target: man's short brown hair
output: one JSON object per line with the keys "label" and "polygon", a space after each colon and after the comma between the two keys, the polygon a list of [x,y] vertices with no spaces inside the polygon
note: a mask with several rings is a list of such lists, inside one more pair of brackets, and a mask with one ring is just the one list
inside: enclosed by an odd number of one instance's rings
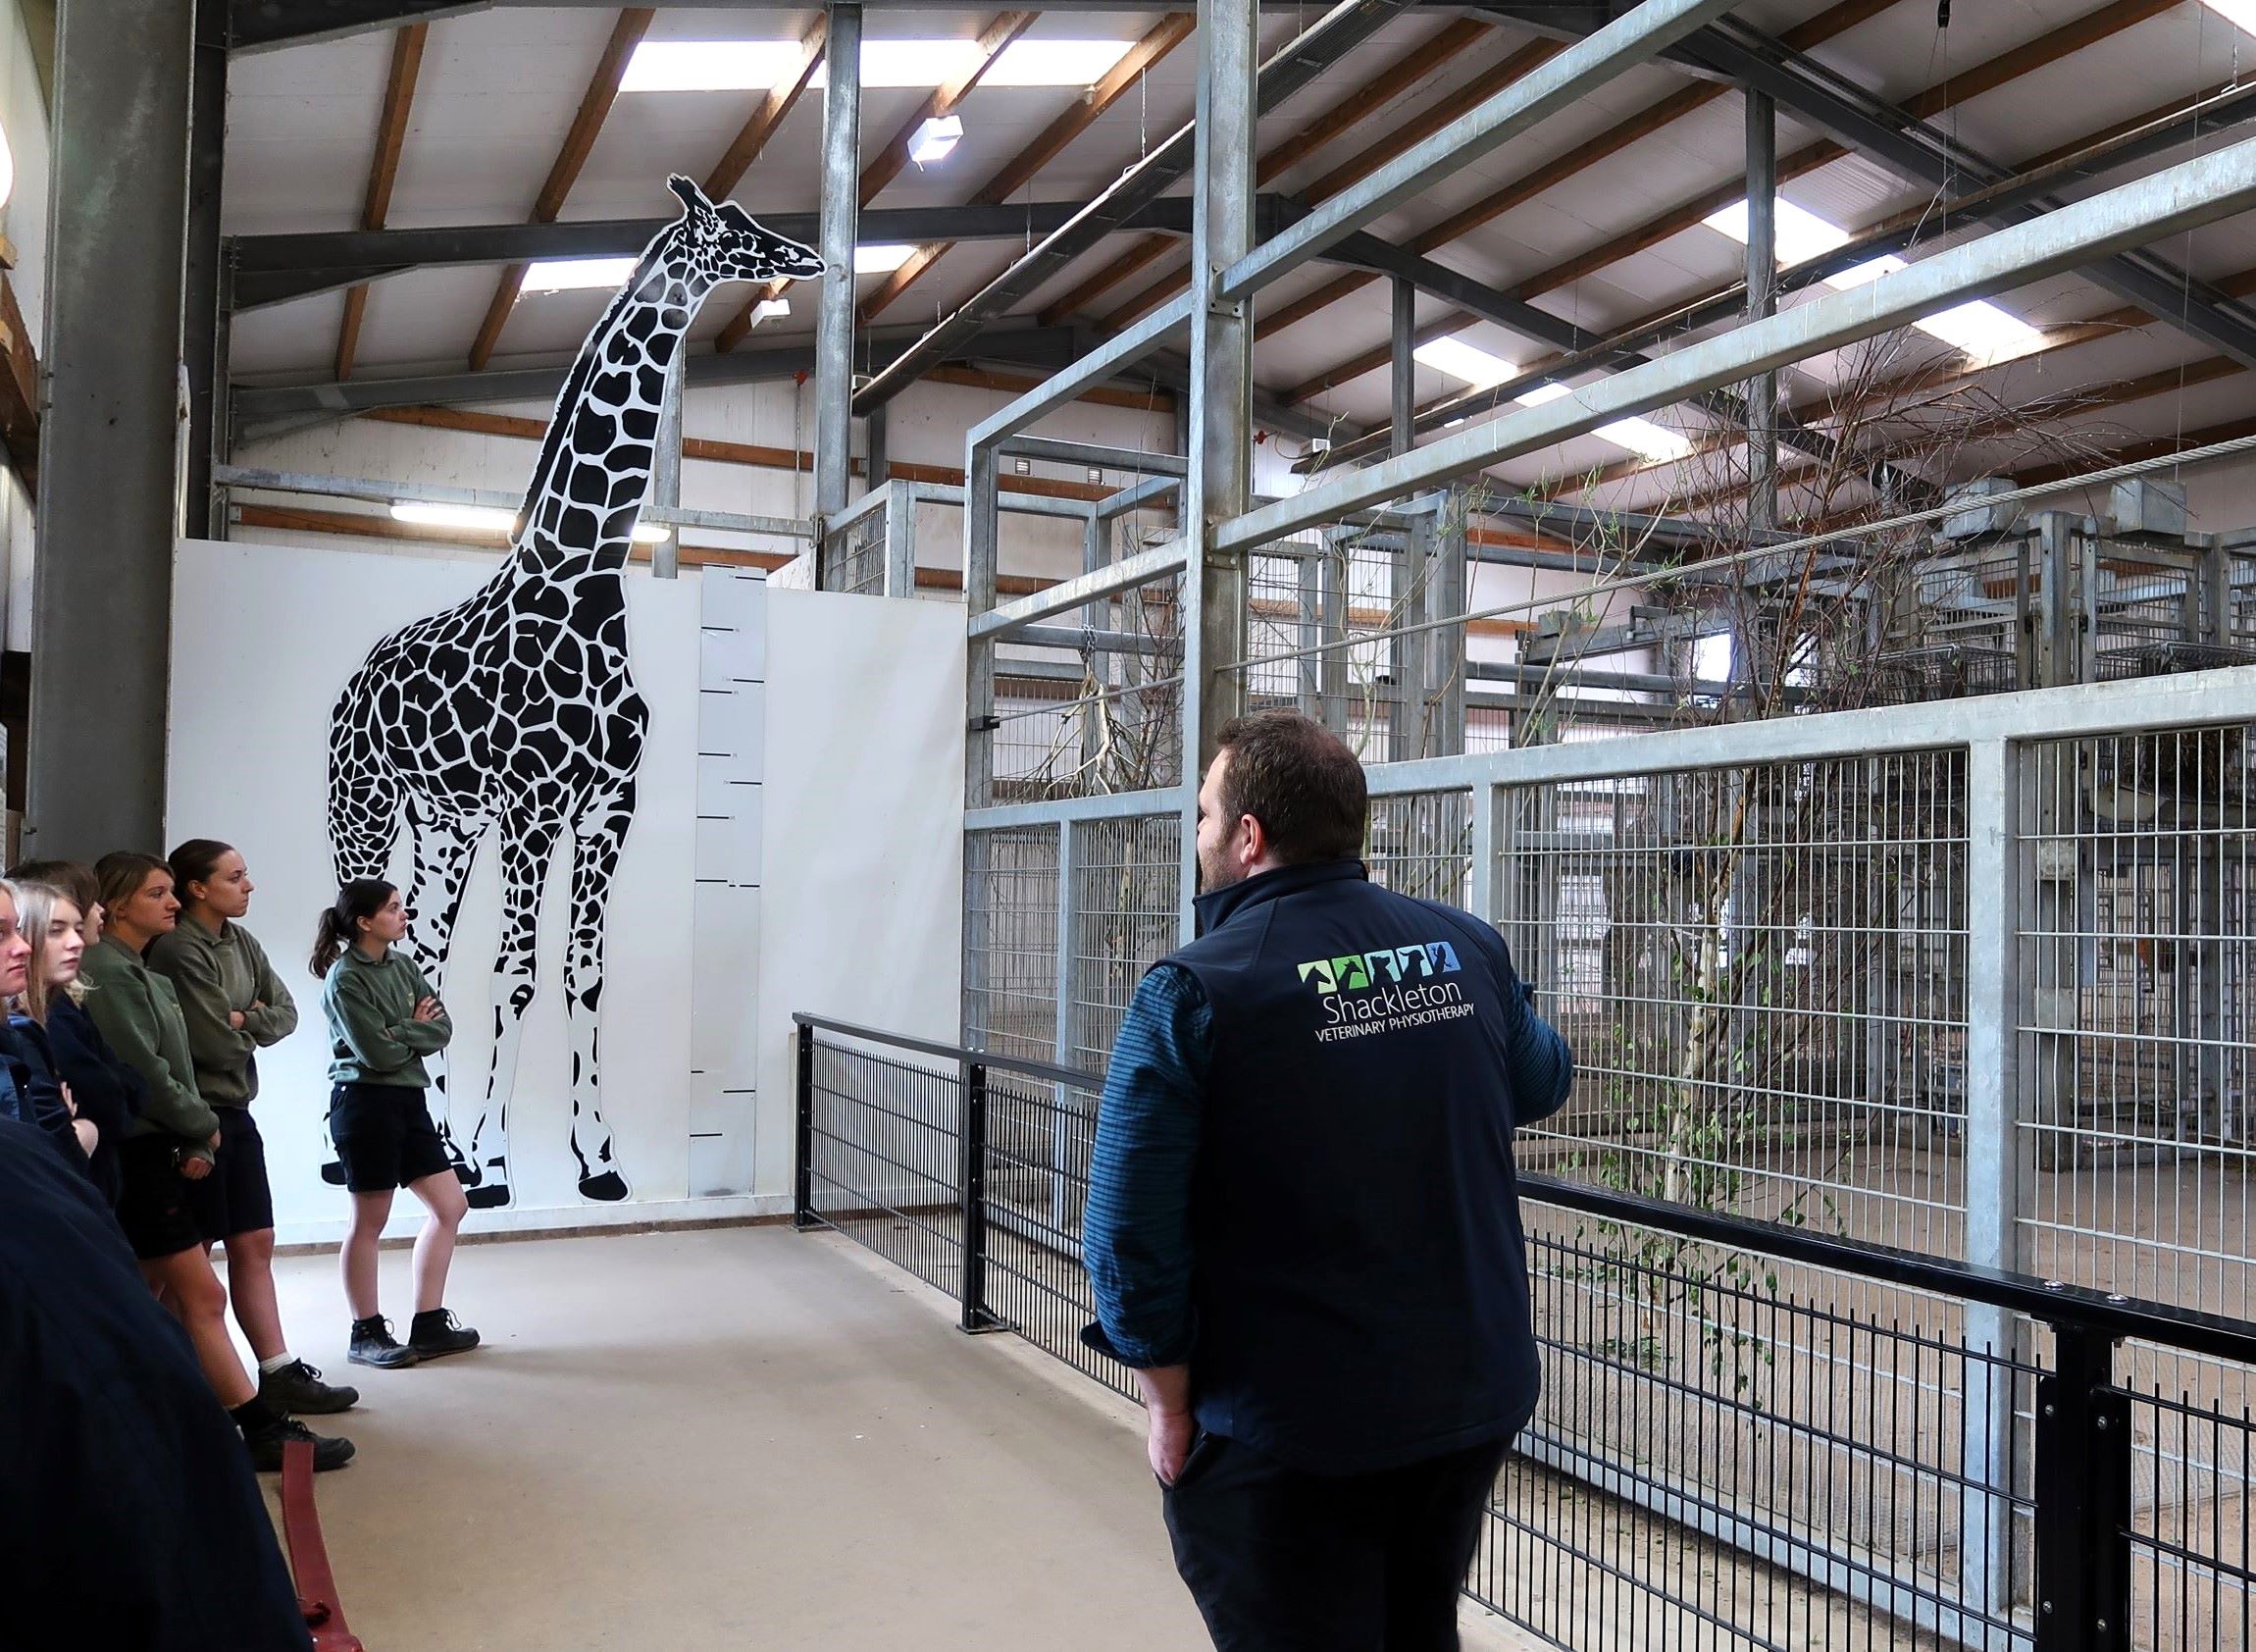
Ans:
{"label": "man's short brown hair", "polygon": [[1283,864],[1359,858],[1367,827],[1367,788],[1361,765],[1344,742],[1320,724],[1293,710],[1271,710],[1230,720],[1218,732],[1217,747],[1228,754],[1219,789],[1222,810],[1229,823],[1249,814],[1261,823],[1274,857]]}

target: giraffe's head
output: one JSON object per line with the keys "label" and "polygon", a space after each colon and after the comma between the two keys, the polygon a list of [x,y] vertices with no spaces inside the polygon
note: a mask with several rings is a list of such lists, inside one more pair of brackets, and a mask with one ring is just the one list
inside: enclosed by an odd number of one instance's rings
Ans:
{"label": "giraffe's head", "polygon": [[684,203],[685,213],[677,225],[681,251],[698,278],[710,285],[733,281],[768,281],[809,279],[823,275],[826,264],[815,250],[762,228],[732,200],[714,204],[692,180],[678,175],[670,179],[670,186]]}

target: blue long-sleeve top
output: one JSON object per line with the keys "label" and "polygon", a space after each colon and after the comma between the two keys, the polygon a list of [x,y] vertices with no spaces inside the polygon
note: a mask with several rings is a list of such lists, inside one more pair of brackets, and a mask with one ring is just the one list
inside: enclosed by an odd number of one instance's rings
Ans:
{"label": "blue long-sleeve top", "polygon": [[[1133,997],[1114,1044],[1102,1100],[1084,1223],[1084,1255],[1099,1312],[1088,1341],[1134,1368],[1147,1369],[1185,1364],[1198,1338],[1193,1299],[1192,1186],[1201,1129],[1202,1097],[1212,1049],[1212,1015],[1203,990],[1188,969],[1162,962],[1145,976]],[[1546,1118],[1564,1105],[1572,1083],[1573,1059],[1564,1037],[1530,1007],[1524,984],[1506,1038],[1515,1126]]]}

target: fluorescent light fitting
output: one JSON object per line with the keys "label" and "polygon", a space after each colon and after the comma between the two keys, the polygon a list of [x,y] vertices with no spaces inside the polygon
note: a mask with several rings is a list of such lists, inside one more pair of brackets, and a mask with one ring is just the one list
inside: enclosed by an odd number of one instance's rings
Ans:
{"label": "fluorescent light fitting", "polygon": [[637,263],[635,257],[596,257],[538,261],[529,264],[519,294],[593,288],[619,288],[631,279]]}
{"label": "fluorescent light fitting", "polygon": [[1485,388],[1514,378],[1520,371],[1514,364],[1454,336],[1443,336],[1416,346],[1412,352],[1414,360],[1478,388]]}
{"label": "fluorescent light fitting", "polygon": [[886,274],[896,271],[905,263],[915,250],[911,244],[871,244],[856,246],[854,253],[854,271],[855,275]]}
{"label": "fluorescent light fitting", "polygon": [[926,119],[911,136],[909,151],[911,160],[921,168],[936,165],[951,154],[962,138],[964,129],[962,120],[953,114]]}
{"label": "fluorescent light fitting", "polygon": [[508,533],[515,528],[515,513],[501,508],[416,500],[398,500],[389,505],[389,515],[393,520],[417,525]]}
{"label": "fluorescent light fitting", "polygon": [[754,308],[754,321],[784,319],[792,313],[790,301],[786,298],[777,297],[760,300]]}
{"label": "fluorescent light fitting", "polygon": [[[621,91],[735,91],[771,89],[795,76],[803,57],[797,40],[644,40],[636,48],[621,81]],[[982,85],[1014,87],[1088,86],[1103,77],[1130,49],[1130,41],[1090,39],[1022,39],[1005,48],[982,78]],[[866,88],[930,88],[970,76],[982,62],[979,44],[973,39],[864,39],[861,54],[861,84]],[[818,67],[809,84],[818,88],[826,83],[824,67]]]}
{"label": "fluorescent light fitting", "polygon": [[[1988,301],[1974,301],[1921,319],[1912,326],[1959,349],[1978,365],[1988,365],[2027,353],[2043,342],[2041,331]],[[1782,267],[1804,263],[1845,245],[1852,238],[1847,232],[1779,197],[1774,203],[1776,253]],[[1903,259],[1885,253],[1825,278],[1823,284],[1837,290],[1849,289],[1908,267]],[[1705,224],[1744,244],[1748,239],[1747,203],[1744,199],[1705,219]],[[2256,0],[2226,0],[2255,19]]]}
{"label": "fluorescent light fitting", "polygon": [[632,532],[632,539],[635,543],[647,544],[662,543],[673,537],[673,529],[670,525],[639,523]]}

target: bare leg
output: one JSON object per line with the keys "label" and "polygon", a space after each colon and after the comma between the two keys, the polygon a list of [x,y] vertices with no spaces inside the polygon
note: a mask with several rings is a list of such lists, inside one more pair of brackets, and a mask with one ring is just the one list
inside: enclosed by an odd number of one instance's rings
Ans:
{"label": "bare leg", "polygon": [[393,1202],[393,1192],[388,1191],[353,1194],[348,1231],[339,1255],[343,1291],[355,1321],[379,1315],[379,1251],[382,1234]]}
{"label": "bare leg", "polygon": [[275,1234],[272,1228],[231,1235],[226,1241],[227,1286],[232,1301],[234,1317],[260,1363],[276,1358],[286,1351],[273,1272]]}
{"label": "bare leg", "polygon": [[252,1400],[258,1390],[237,1357],[227,1326],[227,1290],[215,1273],[201,1246],[157,1259],[143,1261],[142,1271],[188,1332],[205,1376],[223,1406],[231,1410]]}
{"label": "bare leg", "polygon": [[416,1313],[428,1313],[443,1307],[447,1275],[461,1222],[469,1207],[467,1197],[457,1177],[448,1173],[430,1175],[410,1184],[409,1190],[427,1206],[429,1213],[414,1246],[413,1262]]}

